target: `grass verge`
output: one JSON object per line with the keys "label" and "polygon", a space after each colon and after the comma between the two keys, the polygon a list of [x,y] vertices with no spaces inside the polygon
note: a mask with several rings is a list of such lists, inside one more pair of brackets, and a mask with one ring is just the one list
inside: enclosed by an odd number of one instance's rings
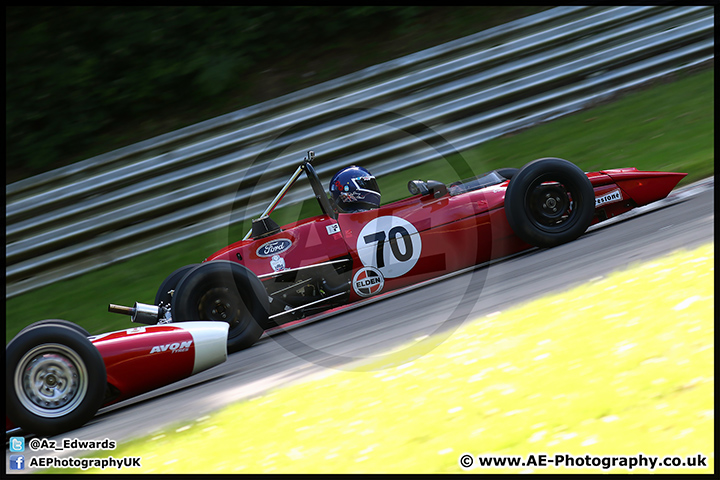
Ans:
{"label": "grass verge", "polygon": [[[347,371],[283,388],[141,439],[121,444],[112,454],[114,458],[141,456],[143,473],[330,473],[461,472],[457,461],[461,453],[511,455],[545,454],[693,456],[699,453],[709,457],[707,469],[659,468],[654,473],[709,473],[714,471],[714,346],[713,342],[714,284],[714,243],[689,251],[682,251],[597,279],[579,287],[467,323],[431,353],[414,359],[405,349],[379,371]],[[477,469],[473,472],[605,473],[602,469],[523,468]],[[632,471],[649,473],[645,467]],[[611,474],[628,470],[610,469]]]}
{"label": "grass verge", "polygon": [[[677,81],[630,94],[617,101],[538,126],[517,134],[495,139],[461,155],[470,168],[463,167],[458,157],[432,162],[379,178],[384,203],[408,196],[406,187],[408,179],[419,178],[450,182],[501,167],[519,167],[536,158],[551,156],[566,158],[588,171],[606,168],[633,166],[643,170],[661,170],[689,172],[682,185],[714,174],[714,68],[692,75],[679,77]],[[62,318],[80,324],[92,333],[128,328],[128,317],[106,313],[108,303],[131,305],[136,301],[151,303],[160,284],[168,274],[183,265],[199,262],[213,252],[242,237],[249,227],[247,223],[210,233],[160,249],[82,276],[57,283],[11,299],[6,302],[6,342],[24,327],[35,321],[48,318]],[[272,217],[281,225],[319,212],[314,199],[303,204],[276,210]]]}

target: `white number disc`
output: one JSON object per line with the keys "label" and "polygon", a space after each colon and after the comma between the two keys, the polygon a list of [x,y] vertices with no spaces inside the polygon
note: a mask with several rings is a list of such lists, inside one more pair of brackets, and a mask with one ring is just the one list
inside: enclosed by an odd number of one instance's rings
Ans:
{"label": "white number disc", "polygon": [[357,248],[358,254],[364,266],[369,266],[377,268],[385,278],[393,278],[401,276],[408,272],[415,266],[421,253],[422,245],[420,236],[416,228],[409,222],[401,218],[393,216],[382,216],[372,220],[363,227],[357,239]]}

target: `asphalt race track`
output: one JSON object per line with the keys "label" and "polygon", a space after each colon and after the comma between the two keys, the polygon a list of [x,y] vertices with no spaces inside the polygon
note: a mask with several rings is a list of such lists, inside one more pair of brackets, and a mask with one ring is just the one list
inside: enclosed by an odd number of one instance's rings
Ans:
{"label": "asphalt race track", "polygon": [[331,373],[351,360],[377,360],[381,354],[439,331],[449,334],[464,321],[478,318],[485,322],[493,322],[487,315],[550,293],[559,292],[635,263],[667,254],[679,248],[693,248],[714,240],[714,182],[710,180],[702,187],[675,193],[657,209],[636,214],[628,219],[593,228],[578,240],[552,249],[536,250],[397,295],[268,337],[249,349],[230,355],[227,362],[186,380],[105,409],[88,425],[56,438],[109,439],[118,441],[159,432],[169,424],[185,421],[189,423],[225,405],[310,376]]}

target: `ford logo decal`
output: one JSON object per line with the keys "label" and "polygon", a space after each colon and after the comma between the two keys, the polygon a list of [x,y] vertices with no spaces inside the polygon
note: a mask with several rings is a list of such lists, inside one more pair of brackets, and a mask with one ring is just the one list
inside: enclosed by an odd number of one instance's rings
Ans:
{"label": "ford logo decal", "polygon": [[274,255],[278,254],[289,249],[292,245],[292,241],[288,239],[277,239],[266,243],[261,246],[257,249],[256,253],[258,257],[270,257]]}

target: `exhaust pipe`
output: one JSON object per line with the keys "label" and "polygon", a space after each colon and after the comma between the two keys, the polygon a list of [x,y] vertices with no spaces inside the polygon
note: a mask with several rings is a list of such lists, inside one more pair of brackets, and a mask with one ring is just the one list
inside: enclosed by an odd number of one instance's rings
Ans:
{"label": "exhaust pipe", "polygon": [[134,307],[130,307],[112,304],[109,304],[108,309],[109,313],[117,313],[131,316],[131,322],[150,325],[172,323],[169,309],[161,306],[152,305],[135,302]]}

